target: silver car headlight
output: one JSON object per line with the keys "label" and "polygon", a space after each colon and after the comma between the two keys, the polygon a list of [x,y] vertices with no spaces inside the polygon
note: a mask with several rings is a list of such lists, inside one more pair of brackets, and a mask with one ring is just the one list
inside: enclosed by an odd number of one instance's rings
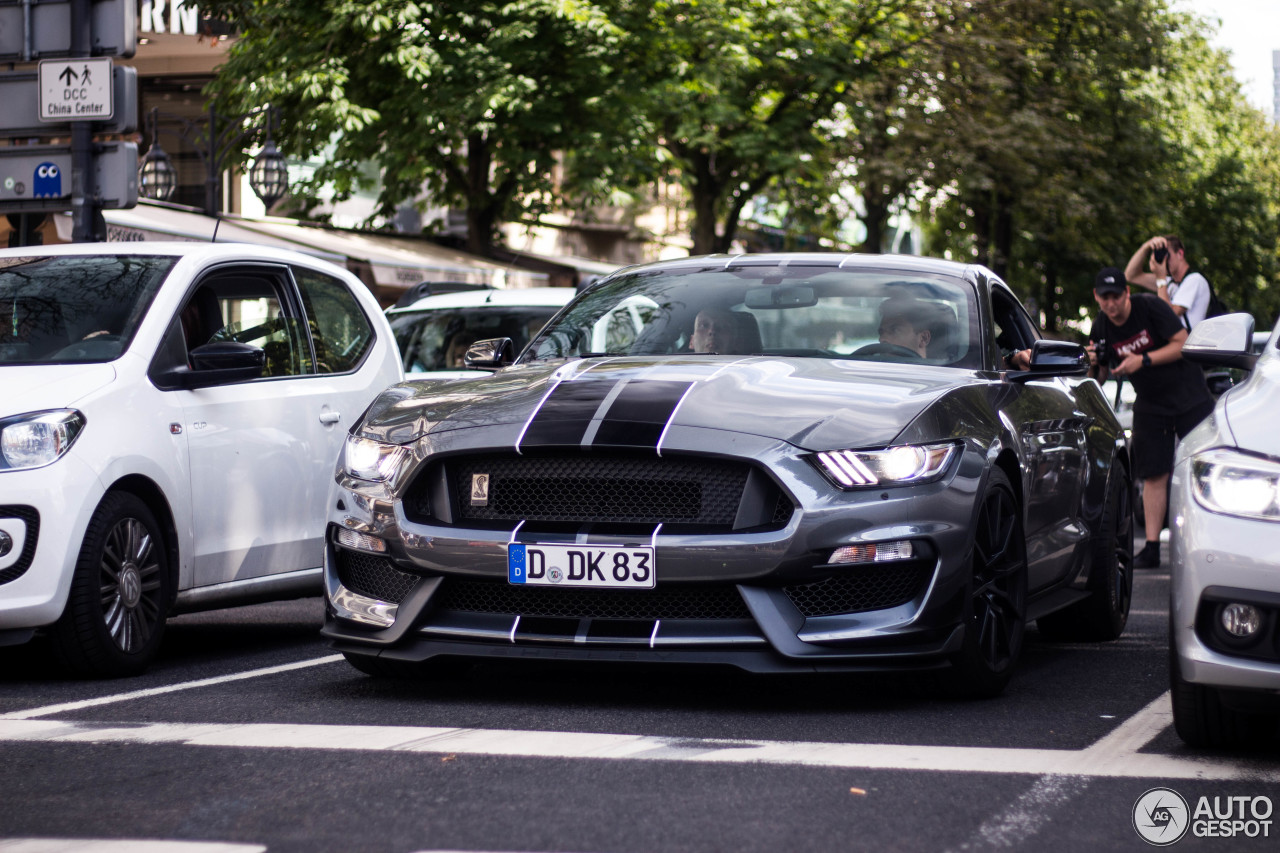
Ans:
{"label": "silver car headlight", "polygon": [[37,412],[0,420],[0,469],[29,469],[42,467],[50,464],[65,454],[75,442],[87,421],[79,411],[69,409]]}
{"label": "silver car headlight", "polygon": [[392,484],[406,461],[410,452],[409,448],[399,445],[392,445],[355,435],[348,435],[343,448],[342,469],[348,476],[361,480],[382,483]]}
{"label": "silver car headlight", "polygon": [[836,484],[845,489],[867,488],[925,483],[938,479],[943,475],[958,449],[958,444],[949,442],[929,445],[904,445],[875,450],[850,450],[823,452],[815,455],[820,467]]}
{"label": "silver car headlight", "polygon": [[1191,459],[1191,480],[1196,501],[1210,511],[1238,517],[1269,520],[1280,520],[1280,463],[1222,448],[1218,448],[1198,454]]}

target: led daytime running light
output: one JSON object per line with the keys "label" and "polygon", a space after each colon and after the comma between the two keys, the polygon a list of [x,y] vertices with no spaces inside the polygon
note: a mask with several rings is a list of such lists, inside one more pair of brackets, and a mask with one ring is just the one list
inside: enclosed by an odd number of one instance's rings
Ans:
{"label": "led daytime running light", "polygon": [[358,479],[376,482],[391,482],[403,464],[408,449],[399,445],[390,445],[354,435],[348,437],[344,446],[343,467],[347,474]]}
{"label": "led daytime running light", "polygon": [[1197,502],[1210,511],[1240,517],[1273,520],[1280,520],[1280,463],[1245,455],[1228,449],[1216,449],[1196,456],[1191,463],[1193,493]]}
{"label": "led daytime running light", "polygon": [[825,472],[842,488],[851,489],[927,481],[940,475],[945,470],[956,450],[956,444],[947,443],[932,445],[905,445],[870,451],[843,450],[818,453],[816,457]]}

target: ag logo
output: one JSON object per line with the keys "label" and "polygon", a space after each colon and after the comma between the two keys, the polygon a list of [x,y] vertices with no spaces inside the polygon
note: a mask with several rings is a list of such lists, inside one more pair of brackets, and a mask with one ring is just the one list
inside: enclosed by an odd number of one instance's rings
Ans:
{"label": "ag logo", "polygon": [[1133,826],[1143,840],[1155,846],[1169,846],[1180,840],[1188,831],[1190,814],[1186,800],[1172,789],[1160,787],[1147,790],[1134,804],[1132,818]]}

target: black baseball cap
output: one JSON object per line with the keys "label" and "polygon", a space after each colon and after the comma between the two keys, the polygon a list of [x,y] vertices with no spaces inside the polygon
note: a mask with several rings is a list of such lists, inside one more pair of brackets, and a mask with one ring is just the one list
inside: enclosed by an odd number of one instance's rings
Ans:
{"label": "black baseball cap", "polygon": [[1123,272],[1115,267],[1105,267],[1096,275],[1094,289],[1099,295],[1127,293],[1128,285]]}

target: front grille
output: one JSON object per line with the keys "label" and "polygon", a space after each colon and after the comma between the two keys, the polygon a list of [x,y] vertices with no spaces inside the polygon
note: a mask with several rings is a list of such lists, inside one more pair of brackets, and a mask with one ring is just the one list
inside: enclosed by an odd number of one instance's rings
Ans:
{"label": "front grille", "polygon": [[335,548],[335,560],[338,577],[343,586],[355,593],[381,601],[398,604],[409,593],[420,578],[416,575],[400,571],[386,558],[339,548]]}
{"label": "front grille", "polygon": [[851,566],[841,573],[813,583],[784,587],[784,592],[803,615],[809,617],[862,612],[893,607],[907,603],[917,596],[929,579],[930,571],[928,564],[917,562],[889,565]]}
{"label": "front grille", "polygon": [[[564,456],[500,456],[457,459],[448,463],[449,479],[461,501],[461,518],[475,520],[642,523],[681,522],[731,527],[750,468],[745,464],[715,460],[587,454]],[[473,474],[489,474],[489,498],[486,506],[474,506],[469,499]]]}
{"label": "front grille", "polygon": [[447,579],[433,600],[443,610],[510,615],[553,617],[615,619],[748,619],[751,615],[733,586],[682,585],[648,590],[608,590],[577,588],[527,587],[503,582]]}
{"label": "front grille", "polygon": [[[775,529],[786,525],[796,508],[786,493],[763,470],[743,461],[641,454],[593,453],[491,454],[451,458],[427,467],[408,487],[402,504],[407,518],[412,522],[507,529],[516,522],[527,522],[530,529],[562,529],[587,524],[613,525],[615,531],[628,526],[631,533],[644,533],[663,523],[665,531],[708,534],[749,529]],[[483,504],[474,502],[473,486],[482,483]]]}
{"label": "front grille", "polygon": [[15,563],[0,571],[0,584],[12,581],[23,575],[33,563],[39,534],[40,521],[39,512],[32,507],[23,505],[0,505],[0,518],[16,518],[25,522],[25,537],[23,547]]}

